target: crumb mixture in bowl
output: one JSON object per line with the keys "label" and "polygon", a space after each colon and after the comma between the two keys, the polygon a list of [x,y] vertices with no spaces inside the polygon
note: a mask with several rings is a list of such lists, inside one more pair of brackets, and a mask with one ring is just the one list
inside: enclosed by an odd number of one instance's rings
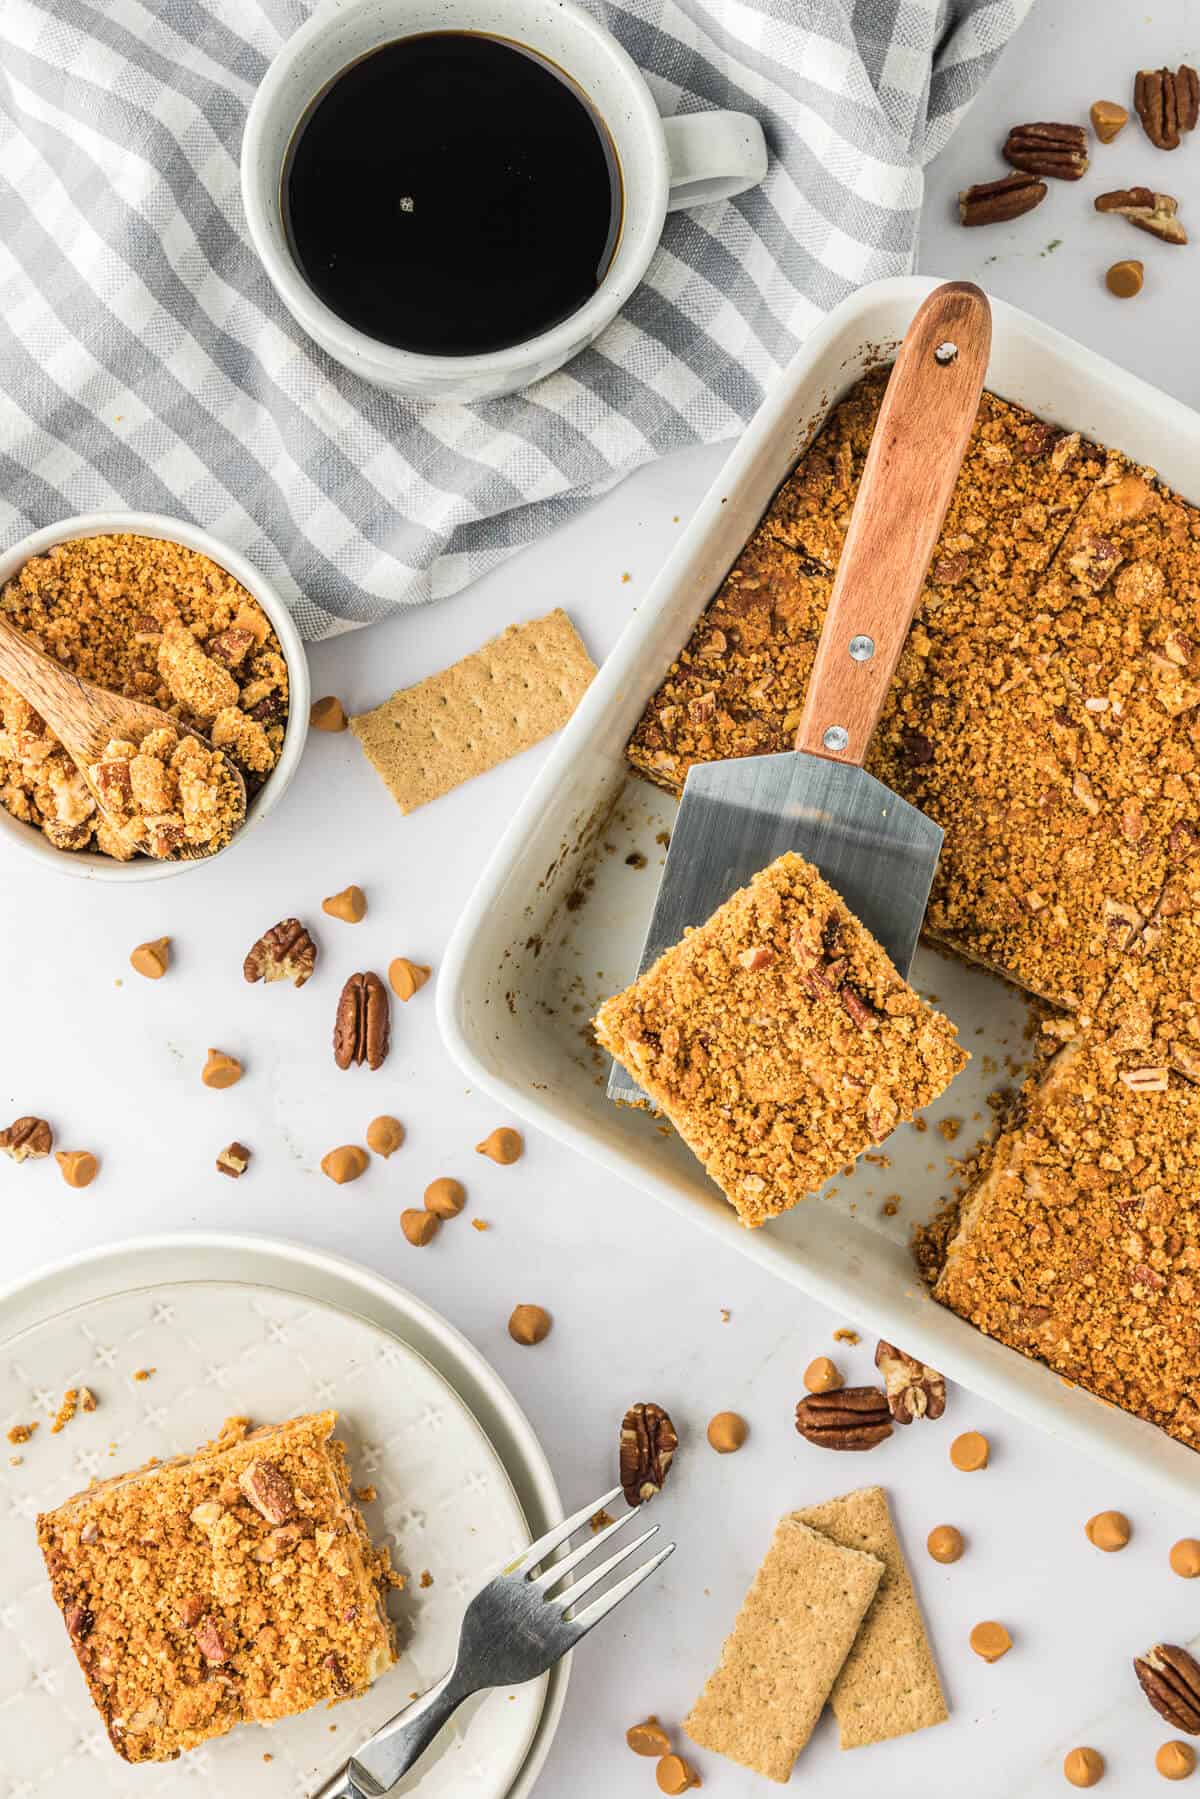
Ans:
{"label": "crumb mixture in bowl", "polygon": [[110,740],[100,759],[87,767],[89,783],[101,796],[107,816],[100,826],[105,852],[128,860],[141,849],[162,860],[187,845],[210,855],[227,844],[243,817],[241,785],[225,752],[208,748],[197,739],[167,726],[148,732],[141,742]]}
{"label": "crumb mixture in bowl", "polygon": [[[142,794],[121,815],[182,821],[186,840],[220,849],[230,832],[218,822],[232,783],[225,756],[241,771],[249,798],[262,786],[280,758],[289,708],[288,672],[282,648],[265,612],[244,587],[210,557],[168,539],[120,533],[65,541],[30,559],[0,591],[0,616],[71,671],[104,688],[160,707],[223,754],[201,770],[194,745],[118,746],[111,760],[141,763]],[[0,802],[14,817],[40,828],[56,849],[96,851],[122,861],[135,852],[101,817],[80,771],[34,709],[0,679]],[[148,763],[157,762],[162,778],[155,777]]]}

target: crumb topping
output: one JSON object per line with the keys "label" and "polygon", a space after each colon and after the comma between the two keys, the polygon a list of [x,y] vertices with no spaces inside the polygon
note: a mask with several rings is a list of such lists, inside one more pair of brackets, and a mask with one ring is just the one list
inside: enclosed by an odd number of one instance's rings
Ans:
{"label": "crumb topping", "polygon": [[331,1435],[336,1415],[326,1412],[251,1431],[245,1419],[230,1419],[217,1439],[193,1454],[99,1482],[38,1519],[38,1538],[60,1609],[94,1701],[118,1753],[130,1762],[168,1760],[244,1720],[267,1721],[361,1692],[396,1658],[394,1635],[383,1608],[383,1595],[393,1580],[386,1550],[373,1548],[352,1496],[343,1448]]}
{"label": "crumb topping", "polygon": [[820,1188],[834,1173],[939,1094],[967,1061],[949,1021],[926,1006],[899,976],[885,953],[809,864],[791,853],[771,864],[626,990],[605,1003],[596,1020],[597,1039],[623,1064],[688,1143],[748,1226],[756,1226]]}

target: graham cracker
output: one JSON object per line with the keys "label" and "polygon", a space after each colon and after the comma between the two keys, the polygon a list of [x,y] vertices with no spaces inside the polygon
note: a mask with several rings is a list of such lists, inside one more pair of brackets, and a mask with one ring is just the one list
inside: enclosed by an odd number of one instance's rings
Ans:
{"label": "graham cracker", "polygon": [[913,1586],[890,1516],[886,1495],[880,1487],[865,1488],[793,1514],[795,1519],[816,1530],[839,1547],[867,1553],[883,1564],[884,1572],[873,1601],[832,1688],[830,1703],[839,1724],[841,1749],[876,1743],[946,1721],[948,1711]]}
{"label": "graham cracker", "polygon": [[780,1521],[770,1548],[746,1596],[717,1666],[682,1726],[692,1741],[780,1783],[787,1782],[796,1756],[808,1740],[884,1574],[884,1564],[872,1554],[841,1546],[792,1515]]}
{"label": "graham cracker", "polygon": [[447,669],[397,693],[378,707],[348,721],[368,758],[405,814],[439,797],[465,781],[488,770],[560,729],[570,717],[597,670],[565,612],[559,608],[541,618],[508,627],[500,636]]}

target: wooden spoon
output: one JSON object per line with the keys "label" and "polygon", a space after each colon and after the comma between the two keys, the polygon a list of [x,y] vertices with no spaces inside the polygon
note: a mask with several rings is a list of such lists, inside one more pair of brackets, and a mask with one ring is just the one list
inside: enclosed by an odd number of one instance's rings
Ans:
{"label": "wooden spoon", "polygon": [[[114,739],[140,743],[150,731],[170,727],[180,738],[191,737],[211,751],[211,746],[199,732],[182,728],[178,720],[154,706],[116,694],[78,677],[35,646],[8,623],[0,619],[0,674],[42,717],[78,767],[99,809],[116,834],[129,841],[127,824],[114,819],[88,773],[88,766],[101,759],[106,745]],[[215,853],[213,849],[184,843],[161,860],[199,860]],[[236,831],[244,821],[247,801],[242,775],[227,756],[226,761],[236,781],[239,799]],[[155,853],[139,842],[137,847],[149,855]]]}

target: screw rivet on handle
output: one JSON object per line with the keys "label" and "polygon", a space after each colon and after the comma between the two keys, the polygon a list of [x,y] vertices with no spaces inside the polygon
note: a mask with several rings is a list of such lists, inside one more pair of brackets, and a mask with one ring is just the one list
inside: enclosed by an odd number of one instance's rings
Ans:
{"label": "screw rivet on handle", "polygon": [[823,747],[834,752],[843,752],[847,748],[849,740],[847,729],[838,725],[827,727],[822,736]]}
{"label": "screw rivet on handle", "polygon": [[856,635],[849,642],[849,653],[851,658],[858,662],[865,662],[871,659],[875,652],[875,641],[868,635]]}
{"label": "screw rivet on handle", "polygon": [[948,365],[956,360],[958,353],[958,345],[950,341],[946,341],[937,346],[934,352],[935,361],[942,365]]}

